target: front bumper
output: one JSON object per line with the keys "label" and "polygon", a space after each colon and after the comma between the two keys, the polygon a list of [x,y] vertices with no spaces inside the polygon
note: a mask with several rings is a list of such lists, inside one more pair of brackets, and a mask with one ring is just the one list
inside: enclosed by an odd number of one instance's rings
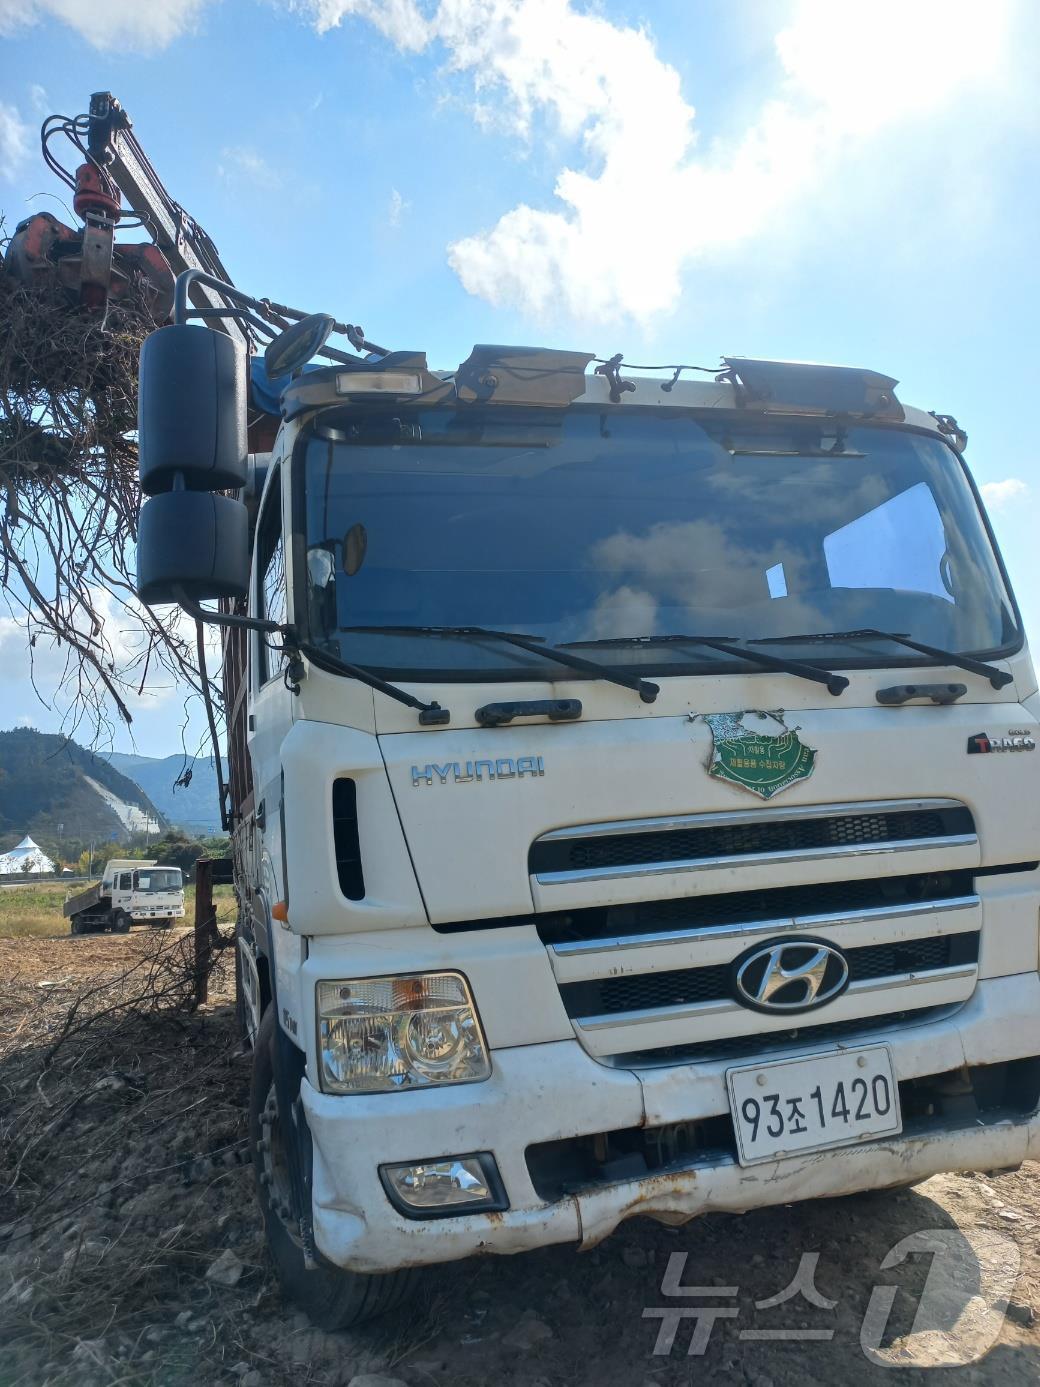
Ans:
{"label": "front bumper", "polygon": [[[410,1265],[441,1263],[475,1254],[506,1254],[569,1241],[591,1247],[636,1213],[678,1224],[708,1211],[739,1211],[903,1183],[946,1171],[1008,1167],[1040,1156],[1040,1114],[982,1125],[973,1122],[743,1168],[728,1158],[592,1188],[547,1204],[535,1191],[524,1154],[529,1146],[593,1133],[695,1120],[727,1113],[725,1072],[732,1062],[716,1061],[635,1071],[607,1068],[570,1040],[494,1051],[494,1073],[486,1082],[436,1090],[348,1097],[319,1094],[305,1079],[302,1096],[314,1144],[314,1230],[318,1248],[330,1262],[355,1271],[382,1272]],[[898,1081],[1040,1055],[1040,975],[1031,973],[981,981],[965,1006],[947,1019],[842,1038],[842,1047],[882,1041],[890,1045]],[[380,1164],[429,1160],[470,1151],[493,1152],[511,1205],[506,1211],[429,1220],[406,1219],[391,1206],[378,1175]],[[780,1054],[835,1048],[819,1042]]]}

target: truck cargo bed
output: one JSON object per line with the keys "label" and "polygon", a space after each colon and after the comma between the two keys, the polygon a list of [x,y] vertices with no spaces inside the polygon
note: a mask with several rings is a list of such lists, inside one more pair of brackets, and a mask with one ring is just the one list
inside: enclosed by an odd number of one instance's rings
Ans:
{"label": "truck cargo bed", "polygon": [[68,898],[64,903],[62,909],[64,918],[68,918],[87,909],[97,907],[102,900],[103,890],[103,882],[99,881],[84,890]]}

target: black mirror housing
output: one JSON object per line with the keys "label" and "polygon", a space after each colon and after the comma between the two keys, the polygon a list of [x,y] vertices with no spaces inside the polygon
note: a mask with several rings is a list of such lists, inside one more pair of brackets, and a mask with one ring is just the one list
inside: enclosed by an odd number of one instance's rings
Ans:
{"label": "black mirror housing", "polygon": [[151,497],[180,485],[196,491],[238,490],[247,480],[247,377],[245,349],[225,334],[196,324],[175,324],[152,331],[142,345],[139,372],[139,467],[142,492]]}
{"label": "black mirror housing", "polygon": [[243,502],[209,492],[176,490],[159,494],[146,501],[140,513],[137,548],[137,594],[147,606],[178,602],[181,592],[196,603],[220,598],[241,599],[248,594],[250,561],[248,509]]}
{"label": "black mirror housing", "polygon": [[269,343],[265,351],[265,368],[269,379],[273,381],[299,370],[324,346],[335,326],[335,319],[326,314],[314,314],[302,319],[283,331]]}

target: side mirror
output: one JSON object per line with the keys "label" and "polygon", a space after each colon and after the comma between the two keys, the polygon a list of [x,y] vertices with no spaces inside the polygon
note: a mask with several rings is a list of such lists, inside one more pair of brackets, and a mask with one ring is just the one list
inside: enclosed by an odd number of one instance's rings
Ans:
{"label": "side mirror", "polygon": [[137,553],[137,593],[146,605],[176,603],[182,593],[196,603],[219,598],[240,599],[248,594],[250,562],[248,509],[238,500],[207,492],[176,490],[154,496],[144,503],[139,519]]}
{"label": "side mirror", "polygon": [[248,478],[246,358],[242,347],[225,334],[194,324],[178,324],[154,330],[143,342],[140,361],[138,420],[140,487],[147,497],[139,518],[137,553],[137,592],[148,605],[177,602],[182,595],[196,602],[217,598],[239,599],[247,594],[249,578],[249,516],[244,502],[216,493],[243,489]]}
{"label": "side mirror", "polygon": [[139,468],[142,491],[149,496],[181,486],[200,491],[238,490],[247,479],[247,379],[245,350],[227,335],[199,325],[181,324],[163,327],[149,334],[142,345],[139,373]]}
{"label": "side mirror", "polygon": [[300,320],[271,341],[264,352],[265,368],[269,379],[274,380],[293,373],[303,367],[325,344],[335,326],[335,318],[325,314],[314,314]]}
{"label": "side mirror", "polygon": [[353,525],[346,531],[342,544],[342,567],[347,576],[354,576],[359,572],[366,557],[368,540],[366,527],[359,522]]}

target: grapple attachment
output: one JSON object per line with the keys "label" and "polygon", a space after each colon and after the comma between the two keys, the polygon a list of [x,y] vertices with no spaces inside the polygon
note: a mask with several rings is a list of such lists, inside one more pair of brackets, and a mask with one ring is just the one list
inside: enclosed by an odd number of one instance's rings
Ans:
{"label": "grapple attachment", "polygon": [[114,244],[112,222],[91,219],[81,230],[69,227],[47,212],[37,213],[18,224],[7,251],[3,268],[23,283],[43,290],[56,283],[64,289],[71,301],[94,311],[103,311],[110,302],[119,303],[135,285],[141,288],[151,316],[160,324],[169,318],[173,306],[174,275],[163,253],[151,243]]}

